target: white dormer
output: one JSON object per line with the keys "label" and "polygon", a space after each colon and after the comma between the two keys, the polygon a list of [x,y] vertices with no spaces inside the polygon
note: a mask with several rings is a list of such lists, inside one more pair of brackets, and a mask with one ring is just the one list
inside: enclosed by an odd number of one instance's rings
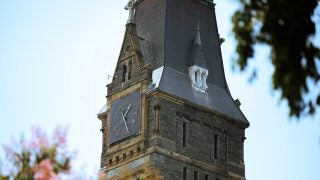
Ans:
{"label": "white dormer", "polygon": [[194,89],[203,93],[206,93],[207,88],[208,88],[206,80],[207,80],[208,74],[208,70],[205,69],[195,65],[189,68],[189,74],[191,81],[192,86]]}

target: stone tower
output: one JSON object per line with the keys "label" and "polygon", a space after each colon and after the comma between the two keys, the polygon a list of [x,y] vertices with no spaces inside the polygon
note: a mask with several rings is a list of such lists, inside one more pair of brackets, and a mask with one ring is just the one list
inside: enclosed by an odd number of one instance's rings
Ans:
{"label": "stone tower", "polygon": [[[101,171],[105,172],[108,179],[138,179],[142,174],[152,180],[155,173],[169,180],[209,180],[245,179],[244,151],[245,129],[249,126],[249,122],[239,108],[240,102],[232,98],[225,78],[218,31],[213,0],[130,0],[125,8],[130,11],[124,38],[112,81],[107,87],[107,103],[104,109],[97,116],[102,121],[103,145],[101,157]],[[125,171],[127,176],[122,176]]]}

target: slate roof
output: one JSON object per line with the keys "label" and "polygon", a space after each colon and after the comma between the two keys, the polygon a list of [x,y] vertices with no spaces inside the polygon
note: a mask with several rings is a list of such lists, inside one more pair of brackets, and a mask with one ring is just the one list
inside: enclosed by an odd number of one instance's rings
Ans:
{"label": "slate roof", "polygon": [[[157,76],[156,88],[178,97],[197,104],[224,115],[248,124],[248,121],[232,98],[227,85],[224,72],[219,37],[213,4],[208,6],[198,2],[209,2],[206,0],[142,0],[138,5],[136,11],[136,17],[137,33],[140,38],[140,45],[145,63],[151,64],[154,70],[158,70],[156,74]],[[192,89],[190,79],[188,73],[188,69],[193,61],[200,64],[210,71],[207,81],[208,89],[206,93],[197,92]],[[195,38],[198,21],[201,28],[201,46],[195,46]],[[160,72],[159,68],[163,68]]]}
{"label": "slate roof", "polygon": [[159,84],[155,84],[153,88],[157,88],[162,91],[175,96],[180,97],[192,103],[195,103],[202,107],[224,115],[242,122],[248,123],[246,119],[243,114],[234,101],[231,96],[226,90],[209,83],[207,84],[208,88],[207,93],[203,93],[195,90],[191,87],[190,79],[188,75],[175,70],[169,67],[161,67],[156,69],[154,75],[155,81],[160,78]]}
{"label": "slate roof", "polygon": [[205,69],[207,69],[206,57],[200,45],[194,44],[194,45],[191,51],[191,56],[190,54],[191,59],[190,66],[196,65]]}
{"label": "slate roof", "polygon": [[151,42],[147,40],[140,37],[138,37],[140,47],[144,62],[146,63],[144,64],[151,64],[153,59],[154,59],[154,58]]}

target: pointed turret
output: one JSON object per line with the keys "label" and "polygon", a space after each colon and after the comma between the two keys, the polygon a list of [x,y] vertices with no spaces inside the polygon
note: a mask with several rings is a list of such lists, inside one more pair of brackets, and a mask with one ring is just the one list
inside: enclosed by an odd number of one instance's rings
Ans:
{"label": "pointed turret", "polygon": [[195,45],[201,46],[202,43],[201,42],[200,25],[198,20],[197,23],[197,28],[196,32]]}
{"label": "pointed turret", "polygon": [[191,54],[191,61],[190,65],[192,66],[195,65],[205,69],[207,69],[206,60],[205,54],[204,54],[202,46],[201,38],[200,25],[198,20],[196,32],[196,36],[192,47]]}
{"label": "pointed turret", "polygon": [[197,24],[196,35],[192,48],[191,53],[191,65],[189,68],[189,76],[191,80],[191,84],[193,89],[200,92],[205,93],[208,87],[207,83],[208,71],[206,64],[206,58],[202,48],[201,36],[200,29],[200,25],[198,20]]}

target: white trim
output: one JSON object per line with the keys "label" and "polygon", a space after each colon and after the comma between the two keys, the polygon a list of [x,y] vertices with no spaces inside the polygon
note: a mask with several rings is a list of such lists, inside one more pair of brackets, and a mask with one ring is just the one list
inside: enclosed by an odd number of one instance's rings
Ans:
{"label": "white trim", "polygon": [[159,87],[159,85],[163,72],[164,66],[161,67],[156,69],[155,69],[152,74],[152,82],[153,80],[152,84],[156,87],[155,88]]}

